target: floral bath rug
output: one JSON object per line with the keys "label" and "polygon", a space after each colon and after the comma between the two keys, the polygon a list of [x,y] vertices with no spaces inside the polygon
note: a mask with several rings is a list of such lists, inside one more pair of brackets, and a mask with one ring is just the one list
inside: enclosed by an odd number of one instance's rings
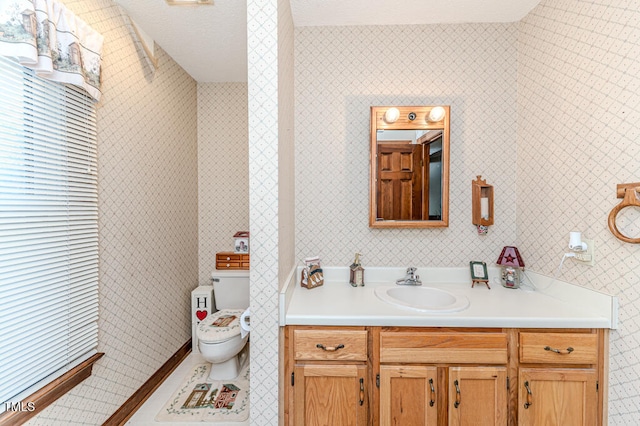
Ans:
{"label": "floral bath rug", "polygon": [[249,414],[249,363],[246,362],[238,377],[232,380],[208,380],[210,365],[206,364],[196,365],[187,377],[184,382],[158,414],[154,420],[161,422],[235,422],[248,420]]}

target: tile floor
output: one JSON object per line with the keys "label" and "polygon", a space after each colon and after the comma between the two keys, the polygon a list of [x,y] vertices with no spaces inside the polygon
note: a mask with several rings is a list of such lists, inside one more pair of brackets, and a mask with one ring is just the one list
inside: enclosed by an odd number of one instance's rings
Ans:
{"label": "tile floor", "polygon": [[156,422],[155,418],[159,411],[172,396],[178,387],[182,385],[184,379],[194,365],[199,364],[204,362],[200,354],[191,353],[187,357],[160,386],[152,395],[127,422],[126,425],[137,426],[168,426],[172,425],[181,426],[202,426],[205,424],[214,424],[217,426],[249,426],[249,420],[242,422],[222,422],[218,423],[194,422],[175,423],[161,422]]}

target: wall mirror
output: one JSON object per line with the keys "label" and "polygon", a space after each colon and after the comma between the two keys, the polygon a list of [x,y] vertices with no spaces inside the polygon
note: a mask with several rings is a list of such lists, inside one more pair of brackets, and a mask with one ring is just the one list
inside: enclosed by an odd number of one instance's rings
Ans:
{"label": "wall mirror", "polygon": [[369,226],[373,228],[431,228],[448,226],[449,194],[450,106],[412,106],[395,107],[373,106],[371,110],[370,173],[370,203]]}

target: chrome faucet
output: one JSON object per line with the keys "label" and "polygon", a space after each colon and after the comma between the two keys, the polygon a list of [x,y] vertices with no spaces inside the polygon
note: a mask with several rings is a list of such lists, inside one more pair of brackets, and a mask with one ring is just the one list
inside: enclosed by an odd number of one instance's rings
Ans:
{"label": "chrome faucet", "polygon": [[408,268],[407,269],[407,275],[403,278],[396,280],[396,284],[399,285],[411,285],[418,286],[423,284],[416,273],[417,269],[414,267],[410,267]]}

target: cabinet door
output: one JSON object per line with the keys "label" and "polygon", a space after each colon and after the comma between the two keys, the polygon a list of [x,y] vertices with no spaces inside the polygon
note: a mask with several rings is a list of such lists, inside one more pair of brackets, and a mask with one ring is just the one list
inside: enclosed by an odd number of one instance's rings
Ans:
{"label": "cabinet door", "polygon": [[437,377],[437,368],[429,366],[383,365],[380,369],[380,426],[403,425],[421,426],[425,425],[436,425],[438,404],[436,391]]}
{"label": "cabinet door", "polygon": [[564,426],[595,426],[597,422],[597,410],[598,406],[597,389],[597,375],[595,370],[591,369],[520,368],[519,373],[518,412],[518,425],[523,426],[527,425]]}
{"label": "cabinet door", "polygon": [[505,367],[450,367],[449,372],[448,412],[449,416],[449,425],[462,426],[503,426],[507,424],[507,416],[508,398]]}
{"label": "cabinet door", "polygon": [[324,426],[328,425],[361,426],[367,425],[367,401],[365,389],[367,378],[367,367],[363,365],[337,365],[299,365],[295,367],[294,412],[296,426]]}

